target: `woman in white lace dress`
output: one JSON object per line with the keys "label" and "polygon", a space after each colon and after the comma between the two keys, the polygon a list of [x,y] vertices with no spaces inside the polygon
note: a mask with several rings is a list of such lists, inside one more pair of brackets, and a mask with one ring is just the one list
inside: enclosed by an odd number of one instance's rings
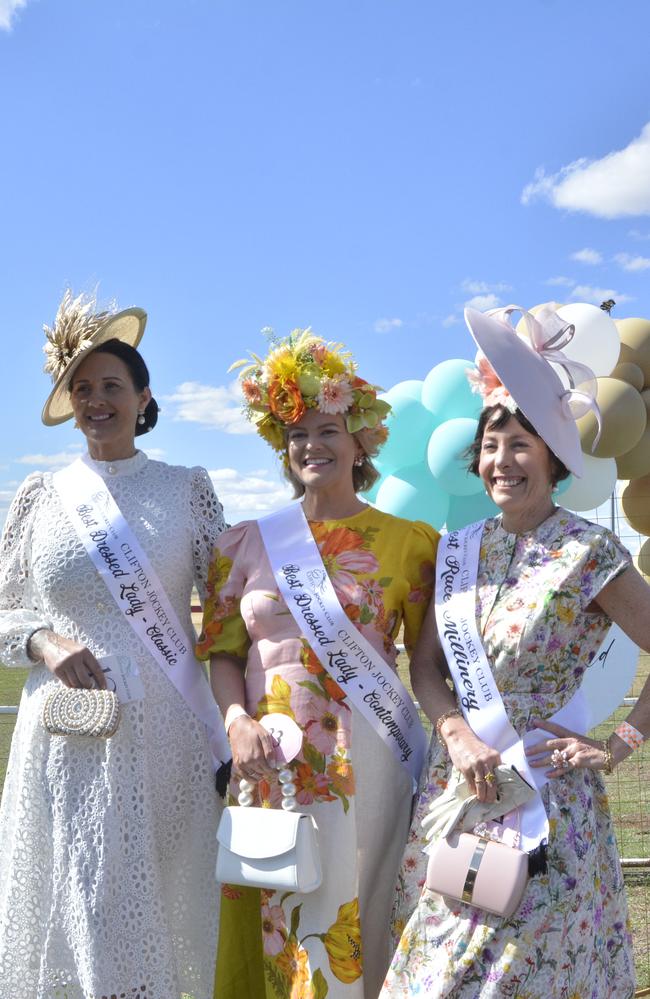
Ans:
{"label": "woman in white lace dress", "polygon": [[[6,667],[31,667],[20,705],[0,812],[0,995],[5,999],[176,999],[212,997],[217,914],[214,903],[214,854],[218,804],[206,731],[123,617],[66,515],[50,474],[34,473],[20,487],[9,514],[0,551],[0,660]],[[59,422],[73,414],[88,443],[87,463],[102,479],[155,569],[186,633],[192,634],[190,607],[193,583],[203,593],[210,552],[225,523],[207,472],[152,461],[134,447],[134,435],[152,428],[157,412],[144,363],[132,346],[141,336],[147,316],[138,309],[116,315],[94,314],[88,303],[67,295],[48,338],[57,383],[44,411],[44,423]],[[121,704],[120,727],[110,739],[49,735],[42,723],[43,702],[52,688],[90,686],[95,676],[104,684],[98,658],[118,653],[136,665],[143,689],[141,698]]]}

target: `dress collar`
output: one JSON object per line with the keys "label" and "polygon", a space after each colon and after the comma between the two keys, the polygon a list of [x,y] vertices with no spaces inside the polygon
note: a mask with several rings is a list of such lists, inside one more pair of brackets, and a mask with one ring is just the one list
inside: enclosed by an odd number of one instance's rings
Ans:
{"label": "dress collar", "polygon": [[82,459],[86,464],[103,478],[109,479],[131,475],[141,470],[148,461],[147,455],[142,451],[138,450],[134,455],[128,458],[111,461],[102,461],[92,458],[87,452]]}

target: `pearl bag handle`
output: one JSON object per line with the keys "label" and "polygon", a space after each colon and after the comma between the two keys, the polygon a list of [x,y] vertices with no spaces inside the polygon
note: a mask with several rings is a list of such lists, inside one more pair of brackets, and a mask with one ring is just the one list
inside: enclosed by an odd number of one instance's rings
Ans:
{"label": "pearl bag handle", "polygon": [[[286,811],[295,811],[297,807],[296,794],[297,789],[293,779],[292,771],[288,767],[281,766],[278,771],[278,778],[281,786],[282,798],[282,808]],[[241,807],[251,807],[253,800],[253,791],[256,785],[243,777],[239,783],[240,792],[238,796],[238,802]]]}

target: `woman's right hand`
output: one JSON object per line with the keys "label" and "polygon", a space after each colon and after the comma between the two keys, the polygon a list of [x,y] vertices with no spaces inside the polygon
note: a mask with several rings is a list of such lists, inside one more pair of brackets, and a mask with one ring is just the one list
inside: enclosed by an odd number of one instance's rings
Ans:
{"label": "woman's right hand", "polygon": [[501,762],[500,754],[480,740],[463,719],[454,718],[445,723],[442,734],[452,763],[462,774],[472,792],[476,794],[478,800],[490,803],[496,800],[496,781],[488,777]]}
{"label": "woman's right hand", "polygon": [[275,744],[273,738],[265,728],[248,715],[238,715],[229,726],[228,735],[233,757],[233,769],[238,776],[254,782],[268,776],[275,771]]}
{"label": "woman's right hand", "polygon": [[87,647],[47,629],[40,629],[30,638],[29,649],[30,655],[37,661],[42,661],[48,670],[68,688],[96,688],[105,689],[107,685],[105,676],[97,660]]}

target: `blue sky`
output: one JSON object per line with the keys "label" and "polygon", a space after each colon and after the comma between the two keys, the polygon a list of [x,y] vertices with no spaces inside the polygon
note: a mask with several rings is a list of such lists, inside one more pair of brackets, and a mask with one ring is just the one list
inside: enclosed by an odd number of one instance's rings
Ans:
{"label": "blue sky", "polygon": [[230,522],[268,510],[285,496],[273,455],[243,424],[228,364],[249,349],[263,350],[262,326],[284,333],[303,325],[353,348],[364,376],[388,388],[400,379],[421,378],[442,358],[474,356],[461,318],[463,305],[616,299],[615,316],[650,315],[650,82],[647,51],[650,6],[643,0],[455,0],[330,0],[326,3],[303,0],[0,0],[0,192],[0,340],[2,351],[0,522],[19,481],[33,468],[52,468],[77,453],[82,443],[71,424],[45,429],[39,419],[49,382],[42,372],[42,323],[51,321],[67,283],[76,291],[99,285],[99,298],[147,308],[150,322],[142,346],[164,414],[146,446],[169,462],[204,465],[212,471]]}

